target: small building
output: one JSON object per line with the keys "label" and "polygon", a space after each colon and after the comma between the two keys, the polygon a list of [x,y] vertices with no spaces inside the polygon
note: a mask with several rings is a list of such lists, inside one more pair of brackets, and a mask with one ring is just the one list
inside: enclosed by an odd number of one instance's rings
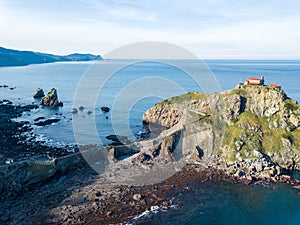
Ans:
{"label": "small building", "polygon": [[281,87],[281,85],[277,84],[269,84],[269,87],[276,88],[280,89]]}
{"label": "small building", "polygon": [[246,85],[256,85],[260,86],[264,85],[264,78],[263,76],[260,78],[248,78],[245,82]]}

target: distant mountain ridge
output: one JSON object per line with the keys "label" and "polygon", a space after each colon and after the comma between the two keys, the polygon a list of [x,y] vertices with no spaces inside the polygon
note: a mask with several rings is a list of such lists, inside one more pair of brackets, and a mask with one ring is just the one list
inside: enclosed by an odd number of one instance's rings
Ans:
{"label": "distant mountain ridge", "polygon": [[55,55],[51,54],[37,52],[29,51],[23,51],[8,49],[1,47],[0,48],[0,67],[7,66],[24,66],[32,64],[39,64],[46,63],[70,61],[85,61],[98,60],[102,60],[102,57],[100,55],[84,54],[75,53],[64,56]]}

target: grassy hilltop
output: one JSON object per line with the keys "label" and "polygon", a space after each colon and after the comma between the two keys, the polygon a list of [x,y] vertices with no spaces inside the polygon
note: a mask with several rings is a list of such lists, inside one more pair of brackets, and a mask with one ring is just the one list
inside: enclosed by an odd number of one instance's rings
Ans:
{"label": "grassy hilltop", "polygon": [[[168,99],[155,105],[144,114],[143,121],[147,123],[158,123],[169,128],[183,120],[189,125],[194,120],[197,127],[212,125],[211,139],[215,139],[218,135],[221,136],[220,141],[212,149],[208,151],[223,158],[228,162],[232,162],[256,159],[260,153],[271,159],[271,161],[286,169],[300,168],[300,109],[298,103],[288,97],[282,89],[265,86],[256,86],[239,84],[234,89],[216,94],[208,95],[195,92],[191,92],[186,94]],[[199,142],[197,147],[203,148],[205,153],[208,145],[203,146],[203,142]],[[193,131],[184,131],[186,132],[193,133]]]}

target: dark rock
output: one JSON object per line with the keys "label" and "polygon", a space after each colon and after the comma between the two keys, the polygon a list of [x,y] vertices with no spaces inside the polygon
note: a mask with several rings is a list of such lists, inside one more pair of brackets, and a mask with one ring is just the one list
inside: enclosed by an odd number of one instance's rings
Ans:
{"label": "dark rock", "polygon": [[113,215],[113,211],[109,211],[105,214],[108,216],[112,216]]}
{"label": "dark rock", "polygon": [[247,178],[241,179],[242,183],[243,183],[248,186],[252,184],[253,184],[254,181],[252,177],[251,178]]}
{"label": "dark rock", "polygon": [[135,148],[131,148],[123,145],[117,144],[119,145],[114,146],[113,149],[110,150],[110,153],[115,157],[113,158],[120,160],[118,159],[123,159],[132,155],[139,153],[139,149]]}
{"label": "dark rock", "polygon": [[136,135],[137,138],[140,139],[145,139],[150,137],[150,130],[145,128],[143,130],[139,131]]}
{"label": "dark rock", "polygon": [[0,164],[3,164],[5,162],[6,158],[4,155],[0,154]]}
{"label": "dark rock", "polygon": [[79,109],[81,111],[82,111],[86,108],[84,106],[80,106]]}
{"label": "dark rock", "polygon": [[110,111],[110,108],[106,106],[102,106],[101,109],[102,111],[106,113]]}
{"label": "dark rock", "polygon": [[36,89],[33,95],[34,98],[41,98],[45,96],[43,89],[41,89],[40,87]]}
{"label": "dark rock", "polygon": [[72,112],[74,114],[78,113],[78,111],[75,107],[74,109],[73,107]]}
{"label": "dark rock", "polygon": [[52,88],[47,94],[47,95],[43,97],[40,103],[41,105],[46,106],[52,106],[54,107],[63,106],[63,103],[58,100],[57,90],[54,88]]}
{"label": "dark rock", "polygon": [[46,118],[44,117],[39,117],[33,120],[36,122],[40,120],[44,120]]}
{"label": "dark rock", "polygon": [[110,136],[106,136],[106,139],[110,140],[114,142],[113,144],[117,144],[119,145],[126,144],[130,144],[131,142],[126,136],[114,135],[108,135]]}
{"label": "dark rock", "polygon": [[49,125],[53,123],[56,123],[60,121],[60,119],[47,119],[49,120],[42,121],[35,123],[33,123],[37,126],[44,126]]}

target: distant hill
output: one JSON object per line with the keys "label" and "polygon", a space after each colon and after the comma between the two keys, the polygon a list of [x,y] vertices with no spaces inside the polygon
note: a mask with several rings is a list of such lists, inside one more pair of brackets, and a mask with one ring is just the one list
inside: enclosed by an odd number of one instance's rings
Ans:
{"label": "distant hill", "polygon": [[64,56],[61,56],[43,53],[28,51],[21,51],[3,48],[4,47],[0,47],[0,67],[7,66],[25,66],[31,64],[51,63],[53,62],[74,61],[83,61],[100,60],[103,58],[99,55],[85,54],[81,54],[77,53]]}

